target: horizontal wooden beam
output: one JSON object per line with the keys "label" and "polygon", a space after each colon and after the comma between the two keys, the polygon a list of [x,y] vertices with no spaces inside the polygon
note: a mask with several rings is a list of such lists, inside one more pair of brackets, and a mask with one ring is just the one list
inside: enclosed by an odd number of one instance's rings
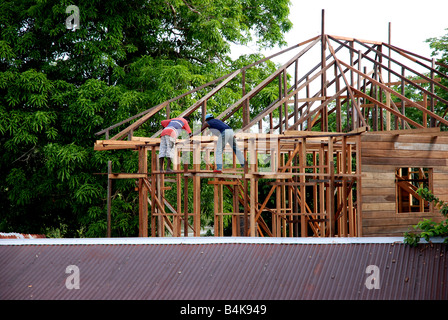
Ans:
{"label": "horizontal wooden beam", "polygon": [[360,41],[360,42],[377,45],[382,45],[383,43],[384,42],[380,42],[371,40],[364,40],[356,38],[349,37],[337,36],[331,35],[332,38],[340,40],[348,41],[352,42],[356,40]]}
{"label": "horizontal wooden beam", "polygon": [[213,180],[211,181],[206,182],[211,185],[237,185],[240,183],[237,181],[231,181],[223,180],[225,181],[217,180],[219,181]]}
{"label": "horizontal wooden beam", "polygon": [[[416,84],[430,83],[432,82],[425,79],[416,79],[411,81]],[[384,85],[388,86],[401,85],[402,83],[402,81],[398,81],[396,82],[392,82],[384,83]],[[434,78],[433,81],[436,82],[440,82],[441,80],[441,78]]]}

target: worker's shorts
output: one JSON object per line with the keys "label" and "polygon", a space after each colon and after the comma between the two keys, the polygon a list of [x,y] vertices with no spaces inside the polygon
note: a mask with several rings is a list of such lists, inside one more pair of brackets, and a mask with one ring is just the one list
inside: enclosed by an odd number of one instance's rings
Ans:
{"label": "worker's shorts", "polygon": [[175,151],[174,147],[176,140],[176,139],[168,135],[165,135],[161,137],[160,147],[159,154],[159,158],[165,157],[174,158]]}

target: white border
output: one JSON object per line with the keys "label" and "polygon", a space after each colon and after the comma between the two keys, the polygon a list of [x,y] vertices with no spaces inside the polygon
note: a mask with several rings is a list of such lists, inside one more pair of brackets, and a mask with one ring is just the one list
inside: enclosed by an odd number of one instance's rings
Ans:
{"label": "white border", "polygon": [[[27,239],[0,239],[0,245],[132,245],[136,244],[163,245],[169,244],[178,245],[218,244],[372,244],[403,243],[403,237],[302,237],[298,238],[268,237],[166,237],[162,238],[156,237],[149,237],[145,238],[141,237],[135,238],[132,237],[128,238],[49,238]],[[444,238],[433,238],[430,242],[437,243],[442,243]],[[427,243],[424,239],[420,239],[420,243]]]}
{"label": "white border", "polygon": [[403,243],[403,237],[321,237],[323,238],[315,237],[286,238],[280,237],[166,237],[162,238],[156,237],[150,237],[144,238],[140,237],[136,238],[49,238],[27,239],[0,239],[0,245],[99,245],[109,245],[158,244],[253,244],[345,244],[368,243]]}

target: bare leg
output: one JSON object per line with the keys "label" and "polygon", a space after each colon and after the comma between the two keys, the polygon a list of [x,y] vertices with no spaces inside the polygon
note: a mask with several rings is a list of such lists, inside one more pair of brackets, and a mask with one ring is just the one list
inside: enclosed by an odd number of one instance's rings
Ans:
{"label": "bare leg", "polygon": [[164,171],[164,157],[160,157],[162,158],[159,158],[159,169],[160,171]]}
{"label": "bare leg", "polygon": [[171,163],[172,161],[170,157],[168,157],[167,160],[167,167],[166,171],[168,172],[172,172],[173,170],[171,168]]}

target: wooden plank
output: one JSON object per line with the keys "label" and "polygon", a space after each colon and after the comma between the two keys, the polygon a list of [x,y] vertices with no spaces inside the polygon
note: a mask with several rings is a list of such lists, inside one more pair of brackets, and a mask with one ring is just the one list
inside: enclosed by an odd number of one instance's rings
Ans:
{"label": "wooden plank", "polygon": [[243,175],[241,174],[226,174],[225,172],[221,173],[214,173],[191,172],[183,174],[186,177],[194,177],[196,176],[202,178],[216,178],[235,179],[242,179]]}
{"label": "wooden plank", "polygon": [[372,142],[389,142],[412,143],[417,143],[438,144],[448,144],[448,137],[444,135],[439,135],[435,134],[433,135],[429,134],[425,134],[421,134],[411,135],[371,135],[365,134],[362,138],[362,144]]}
{"label": "wooden plank", "polygon": [[[398,142],[404,145],[406,143],[416,144],[417,143],[433,145],[448,145],[448,140],[444,137],[436,137],[421,135],[392,136],[382,135],[378,135],[376,136],[372,136],[362,137],[362,141],[361,148],[370,148],[375,146],[376,144],[384,142],[394,143],[394,145],[388,146],[389,149],[394,149],[395,147],[395,143]],[[432,147],[436,149],[438,148],[442,149],[446,147]],[[427,146],[426,149],[430,149]]]}
{"label": "wooden plank", "polygon": [[365,153],[362,151],[365,151],[371,149],[376,149],[387,150],[391,152],[394,150],[394,142],[369,142],[367,143],[363,143],[361,147],[361,152],[364,157]]}
{"label": "wooden plank", "polygon": [[395,165],[398,167],[425,167],[446,166],[447,164],[447,159],[438,159],[416,158],[395,158],[391,157],[387,158],[369,157],[362,157],[362,162],[366,164],[383,165]]}
{"label": "wooden plank", "polygon": [[395,206],[396,206],[395,202],[389,202],[385,203],[383,202],[380,202],[376,203],[363,203],[362,206],[362,210],[365,214],[366,211],[372,210],[395,211]]}
{"label": "wooden plank", "polygon": [[393,147],[397,150],[403,150],[424,151],[448,151],[448,144],[444,144],[424,143],[413,143],[407,142],[409,143],[401,142],[395,142]]}
{"label": "wooden plank", "polygon": [[[352,42],[355,40],[355,38],[341,36],[337,36],[331,35],[331,37],[335,39],[347,41]],[[384,43],[382,42],[375,41],[371,40],[368,40],[358,39],[356,38],[357,41],[363,42],[368,44],[381,45]]]}
{"label": "wooden plank", "polygon": [[433,188],[433,194],[439,198],[440,199],[446,201],[448,201],[448,190],[447,186],[438,186]]}
{"label": "wooden plank", "polygon": [[433,179],[436,180],[447,180],[448,178],[448,171],[443,172],[439,172],[433,171]]}
{"label": "wooden plank", "polygon": [[395,171],[391,171],[393,172],[364,172],[360,175],[362,175],[363,180],[370,180],[368,179],[377,180],[395,180]]}
{"label": "wooden plank", "polygon": [[362,196],[383,196],[385,197],[391,195],[395,195],[395,186],[393,187],[365,187],[363,184],[362,192]]}
{"label": "wooden plank", "polygon": [[[363,228],[366,232],[370,232],[366,230],[375,230],[378,232],[386,232],[384,233],[394,232],[401,233],[401,236],[403,236],[403,233],[407,231],[413,230],[412,226],[416,225],[420,220],[419,218],[407,218],[405,219],[400,219],[395,220],[387,219],[380,219],[370,220],[368,219],[363,221]],[[436,219],[439,220],[441,219]]]}
{"label": "wooden plank", "polygon": [[237,185],[240,183],[237,181],[228,181],[212,180],[214,181],[209,181],[206,183],[213,185]]}
{"label": "wooden plank", "polygon": [[[292,137],[290,138],[303,137],[346,137],[351,136],[356,134],[360,134],[367,131],[368,129],[369,128],[364,126],[351,131],[347,133],[343,132],[332,132],[310,131],[290,130],[286,130],[284,133],[283,138],[287,138]],[[279,135],[279,138],[282,138],[282,135]]]}
{"label": "wooden plank", "polygon": [[390,179],[384,180],[386,179],[381,180],[375,179],[370,179],[362,178],[362,185],[363,189],[366,188],[388,188],[395,187],[395,181],[394,179]]}
{"label": "wooden plank", "polygon": [[[413,83],[420,84],[430,83],[431,81],[424,79],[416,79],[411,81],[413,81]],[[389,82],[383,84],[387,86],[401,85],[401,81],[396,81],[398,82]],[[436,82],[440,82],[441,80],[441,78],[434,78],[433,80]]]}
{"label": "wooden plank", "polygon": [[388,211],[371,211],[366,214],[366,221],[375,222],[376,220],[378,224],[387,225],[388,220],[396,222],[396,224],[400,224],[402,222],[411,221],[416,223],[424,219],[432,219],[441,217],[440,213],[434,212],[435,213],[423,212],[415,212],[397,213],[394,211],[386,212]]}
{"label": "wooden plank", "polygon": [[433,167],[433,172],[436,173],[448,173],[448,167],[435,167],[434,169]]}
{"label": "wooden plank", "polygon": [[149,174],[145,173],[110,173],[112,174],[108,174],[108,178],[111,179],[132,179],[147,178]]}
{"label": "wooden plank", "polygon": [[383,149],[379,149],[363,148],[362,151],[363,157],[377,157],[381,158],[386,157],[390,157],[392,151],[393,153],[393,158],[418,158],[439,159],[448,159],[448,151],[430,151],[410,150],[406,150],[386,149],[388,148]]}
{"label": "wooden plank", "polygon": [[433,188],[440,189],[444,189],[444,188],[448,189],[448,179],[434,179],[433,177]]}
{"label": "wooden plank", "polygon": [[361,171],[362,173],[373,172],[395,172],[396,167],[393,165],[388,166],[378,165],[369,165],[362,163],[361,166]]}
{"label": "wooden plank", "polygon": [[388,202],[394,202],[395,204],[396,198],[394,193],[389,193],[391,194],[377,195],[363,195],[362,198],[363,203],[369,203]]}
{"label": "wooden plank", "polygon": [[[246,174],[245,177],[248,178],[253,178],[272,179],[292,179],[292,178],[294,175],[295,174],[286,173],[272,173],[266,172],[268,173],[258,172],[253,172],[255,173]],[[300,174],[296,174],[295,175],[299,175]]]}
{"label": "wooden plank", "polygon": [[395,130],[381,131],[372,131],[366,132],[365,136],[391,135],[393,136],[396,135],[406,135],[419,134],[417,135],[426,134],[437,134],[441,133],[440,128],[441,127],[434,127],[432,128],[424,128],[402,129]]}

